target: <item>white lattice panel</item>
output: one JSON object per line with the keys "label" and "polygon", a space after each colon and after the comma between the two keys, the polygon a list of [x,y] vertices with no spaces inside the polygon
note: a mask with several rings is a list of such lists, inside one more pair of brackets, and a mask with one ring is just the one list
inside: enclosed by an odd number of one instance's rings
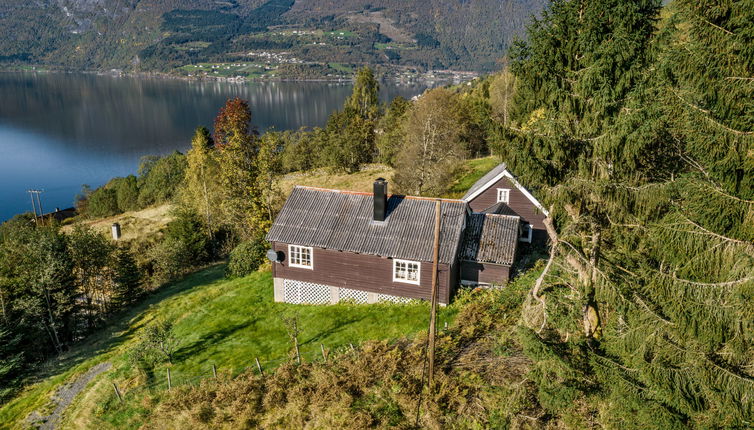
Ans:
{"label": "white lattice panel", "polygon": [[284,280],[284,301],[287,303],[300,304],[300,291],[301,283],[299,282],[288,280]]}
{"label": "white lattice panel", "polygon": [[383,302],[383,301],[387,301],[395,303],[408,303],[412,300],[411,298],[396,296],[385,294],[379,294],[378,297],[378,301]]}
{"label": "white lattice panel", "polygon": [[343,301],[345,300],[352,301],[356,303],[363,304],[368,302],[368,292],[364,291],[350,289],[344,288],[339,288],[339,301]]}
{"label": "white lattice panel", "polygon": [[326,285],[286,279],[284,282],[284,292],[285,302],[297,304],[326,304],[330,303],[331,292],[331,287]]}

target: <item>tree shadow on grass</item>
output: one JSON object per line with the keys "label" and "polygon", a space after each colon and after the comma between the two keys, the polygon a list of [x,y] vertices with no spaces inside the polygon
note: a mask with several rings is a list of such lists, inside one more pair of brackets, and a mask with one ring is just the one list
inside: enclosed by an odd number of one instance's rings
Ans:
{"label": "tree shadow on grass", "polygon": [[254,320],[246,321],[242,323],[231,325],[222,329],[208,333],[200,337],[197,341],[193,342],[189,345],[183,346],[176,351],[174,355],[174,362],[182,362],[206,350],[208,346],[216,344],[238,332],[255,324],[260,320],[255,319]]}
{"label": "tree shadow on grass", "polygon": [[70,350],[57,357],[50,359],[38,368],[29,377],[31,382],[39,381],[58,374],[65,372],[87,360],[115,349],[133,336],[136,331],[144,325],[143,321],[139,319],[151,307],[167,299],[198,287],[224,279],[225,265],[219,264],[189,275],[179,281],[160,287],[137,304],[112,316],[110,323],[91,334],[83,341],[72,346]]}
{"label": "tree shadow on grass", "polygon": [[346,329],[346,327],[364,320],[364,316],[358,317],[351,316],[334,321],[332,326],[316,334],[307,340],[300,343],[301,346],[312,344],[320,343],[324,339],[336,333],[341,332]]}

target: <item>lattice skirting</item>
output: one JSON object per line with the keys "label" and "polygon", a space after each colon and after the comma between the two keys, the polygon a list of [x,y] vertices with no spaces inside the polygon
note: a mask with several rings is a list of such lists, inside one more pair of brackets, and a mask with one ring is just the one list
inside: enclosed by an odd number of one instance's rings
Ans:
{"label": "lattice skirting", "polygon": [[369,293],[365,291],[356,290],[344,288],[339,288],[338,297],[340,301],[351,301],[356,303],[363,304],[368,303]]}
{"label": "lattice skirting", "polygon": [[331,301],[331,287],[327,285],[317,284],[306,282],[286,279],[284,282],[284,292],[285,302],[297,304],[329,304]]}
{"label": "lattice skirting", "polygon": [[378,301],[381,302],[387,301],[395,303],[408,303],[412,300],[411,298],[396,296],[385,294],[379,294],[378,297]]}
{"label": "lattice skirting", "polygon": [[334,301],[346,301],[361,304],[380,302],[404,303],[408,303],[413,299],[409,298],[385,294],[378,294],[360,290],[345,288],[340,288],[327,285],[295,280],[289,279],[275,279],[275,294],[276,300],[294,304],[329,304]]}

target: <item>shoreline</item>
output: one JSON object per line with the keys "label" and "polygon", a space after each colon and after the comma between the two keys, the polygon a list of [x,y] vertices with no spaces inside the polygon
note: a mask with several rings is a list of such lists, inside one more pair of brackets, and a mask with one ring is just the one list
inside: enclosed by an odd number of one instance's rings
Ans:
{"label": "shoreline", "polygon": [[[81,70],[46,68],[42,66],[31,66],[27,67],[12,67],[0,68],[0,73],[46,73],[79,74],[118,77],[126,77],[144,79],[153,79],[176,80],[190,82],[225,82],[229,83],[266,82],[306,82],[353,83],[355,76],[345,77],[296,78],[292,77],[250,78],[242,76],[233,77],[195,76],[184,76],[163,72],[143,72],[125,71],[118,69],[112,69],[108,71],[98,70]],[[380,81],[402,85],[417,84],[450,83],[458,83],[471,81],[482,74],[475,72],[442,70],[434,73],[452,74],[463,76],[462,80],[450,77],[402,79],[395,77],[383,77]]]}

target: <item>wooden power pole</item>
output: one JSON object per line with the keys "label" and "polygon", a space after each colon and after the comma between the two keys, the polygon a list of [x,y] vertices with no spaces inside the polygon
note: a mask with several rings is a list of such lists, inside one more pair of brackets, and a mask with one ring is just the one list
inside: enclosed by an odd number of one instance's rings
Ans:
{"label": "wooden power pole", "polygon": [[438,298],[438,277],[439,255],[440,236],[441,226],[441,200],[436,200],[435,215],[434,243],[433,258],[433,263],[431,301],[430,320],[428,346],[428,352],[429,356],[428,363],[428,387],[431,392],[434,385],[435,349],[436,325],[436,317]]}
{"label": "wooden power pole", "polygon": [[[45,191],[36,189],[31,189],[26,191],[30,194],[32,203],[33,213],[34,211],[35,224],[39,224],[40,219],[43,223],[44,219],[43,216],[44,214],[40,197],[40,194]],[[37,215],[37,211],[39,211],[39,215]],[[36,196],[36,202],[34,201]]]}

